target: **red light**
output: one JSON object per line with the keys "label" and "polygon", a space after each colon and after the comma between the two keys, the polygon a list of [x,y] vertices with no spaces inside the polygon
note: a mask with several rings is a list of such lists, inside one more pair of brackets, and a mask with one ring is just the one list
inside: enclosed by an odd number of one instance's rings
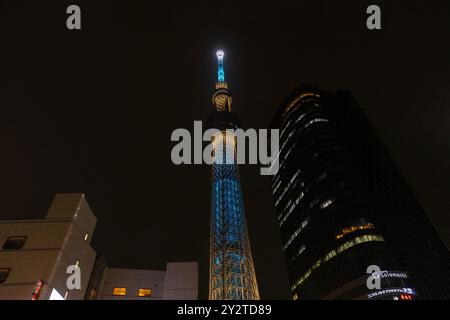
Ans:
{"label": "red light", "polygon": [[43,281],[39,279],[33,291],[31,300],[38,300],[39,298],[40,292],[43,286]]}

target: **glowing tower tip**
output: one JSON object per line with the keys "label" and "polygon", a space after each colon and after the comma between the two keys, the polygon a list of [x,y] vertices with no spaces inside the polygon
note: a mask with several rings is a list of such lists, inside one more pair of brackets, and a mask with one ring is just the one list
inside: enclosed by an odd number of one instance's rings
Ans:
{"label": "glowing tower tip", "polygon": [[223,82],[225,81],[223,64],[224,52],[223,50],[219,50],[215,52],[218,60],[218,82]]}

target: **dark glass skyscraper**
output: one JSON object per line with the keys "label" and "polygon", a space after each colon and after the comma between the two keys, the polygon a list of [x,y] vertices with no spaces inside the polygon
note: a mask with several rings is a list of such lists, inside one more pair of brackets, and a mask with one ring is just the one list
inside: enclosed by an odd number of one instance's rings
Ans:
{"label": "dark glass skyscraper", "polygon": [[209,300],[254,300],[259,299],[259,295],[253,261],[249,242],[236,157],[236,137],[226,129],[235,129],[240,126],[238,117],[231,110],[231,93],[225,80],[223,65],[224,51],[217,51],[218,63],[218,79],[212,99],[214,107],[214,113],[208,118],[209,127],[219,130],[213,137],[214,164],[212,166],[212,188],[211,211],[210,240],[210,255]]}
{"label": "dark glass skyscraper", "polygon": [[[280,168],[272,181],[272,190],[282,241],[283,250],[291,283],[293,299],[450,299],[450,256],[448,250],[408,187],[359,106],[350,93],[345,91],[327,92],[311,86],[300,86],[290,94],[276,113],[271,127],[280,128]],[[367,268],[372,265],[380,267],[381,288],[369,289]]]}

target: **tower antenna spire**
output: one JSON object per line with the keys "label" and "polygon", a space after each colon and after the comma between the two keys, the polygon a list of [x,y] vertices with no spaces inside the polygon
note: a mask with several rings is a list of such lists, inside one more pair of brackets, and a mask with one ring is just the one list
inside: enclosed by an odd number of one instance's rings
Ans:
{"label": "tower antenna spire", "polygon": [[223,82],[225,81],[224,66],[223,68],[224,51],[222,50],[218,50],[216,53],[216,54],[218,61],[218,82]]}

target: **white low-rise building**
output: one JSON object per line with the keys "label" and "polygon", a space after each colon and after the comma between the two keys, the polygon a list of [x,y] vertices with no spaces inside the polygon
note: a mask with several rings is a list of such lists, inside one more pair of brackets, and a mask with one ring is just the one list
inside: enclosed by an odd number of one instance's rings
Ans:
{"label": "white low-rise building", "polygon": [[198,269],[197,262],[174,262],[166,264],[166,270],[161,271],[157,270],[124,269],[120,268],[107,268],[104,276],[102,285],[98,299],[105,300],[144,300],[148,299],[165,300],[175,300],[179,299],[188,300],[195,300],[198,296]]}
{"label": "white low-rise building", "polygon": [[[97,220],[90,209],[84,194],[57,194],[45,218],[32,220],[0,220],[0,300],[35,300],[64,299],[71,300],[98,299],[198,299],[198,269],[197,262],[180,262],[168,263],[165,271],[112,268],[108,268],[104,260],[98,256],[90,244]],[[79,266],[81,289],[69,289],[66,282],[73,273],[67,273],[67,268],[72,265]]]}
{"label": "white low-rise building", "polygon": [[[44,284],[38,293],[39,299],[59,298],[74,299],[83,299],[93,265],[97,254],[90,245],[91,236],[93,232],[97,221],[82,194],[57,194],[49,210],[45,219],[0,221],[0,299],[31,299],[33,292],[39,281]],[[69,265],[78,265],[81,271],[81,290],[68,290],[66,282],[69,275],[66,271]]]}

